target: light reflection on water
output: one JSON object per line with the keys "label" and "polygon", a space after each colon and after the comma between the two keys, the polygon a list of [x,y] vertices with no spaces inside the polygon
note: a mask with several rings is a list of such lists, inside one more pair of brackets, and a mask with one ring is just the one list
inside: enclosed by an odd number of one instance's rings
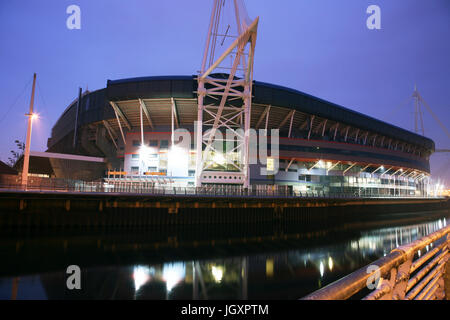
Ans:
{"label": "light reflection on water", "polygon": [[[334,281],[362,267],[387,254],[393,249],[429,234],[447,225],[446,219],[442,218],[432,222],[395,227],[388,227],[359,232],[359,236],[344,240],[335,240],[332,235],[327,238],[328,244],[287,249],[275,242],[268,244],[263,253],[216,258],[217,254],[211,254],[211,258],[193,261],[167,261],[162,263],[126,265],[121,264],[105,267],[96,267],[82,268],[82,291],[70,291],[65,288],[66,276],[65,272],[56,272],[46,273],[38,270],[35,275],[25,275],[18,278],[5,277],[0,279],[0,299],[10,299],[13,294],[19,299],[203,299],[297,299]],[[431,245],[424,248],[425,252],[431,249]],[[18,280],[18,287],[12,284]],[[259,244],[248,244],[255,247]]]}

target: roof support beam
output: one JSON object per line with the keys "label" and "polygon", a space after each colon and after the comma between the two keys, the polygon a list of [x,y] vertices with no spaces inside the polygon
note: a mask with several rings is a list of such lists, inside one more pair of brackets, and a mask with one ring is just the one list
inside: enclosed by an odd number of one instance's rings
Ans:
{"label": "roof support beam", "polygon": [[347,169],[343,171],[343,176],[346,176],[344,175],[358,163],[354,163],[350,165]]}
{"label": "roof support beam", "polygon": [[142,109],[148,121],[151,128],[154,129],[154,128],[149,112],[147,107],[145,103],[142,99],[139,99],[139,102]]}
{"label": "roof support beam", "polygon": [[271,107],[270,104],[268,107],[267,105],[264,111],[259,118],[255,127],[255,129],[258,129],[264,118],[265,118]]}
{"label": "roof support beam", "polygon": [[347,126],[346,131],[346,132],[345,136],[344,141],[347,142],[348,134],[350,127],[351,126]]}
{"label": "roof support beam", "polygon": [[[116,136],[115,131],[109,124],[106,120],[103,120],[103,124],[105,127],[112,141],[116,148],[117,150],[118,148],[117,143],[115,141],[115,137],[114,139],[115,134]],[[114,137],[113,134],[113,132],[114,133]]]}
{"label": "roof support beam", "polygon": [[364,171],[372,165],[373,164],[369,164],[367,165],[363,168],[361,169],[359,173],[363,172]]}
{"label": "roof support beam", "polygon": [[398,176],[401,177],[405,175],[406,175],[406,173],[410,171],[410,169],[406,169],[403,173]]}
{"label": "roof support beam", "polygon": [[266,121],[265,125],[266,135],[267,135],[268,126],[270,113],[271,106],[270,105],[267,113],[266,116]]}
{"label": "roof support beam", "polygon": [[425,179],[429,177],[425,174],[422,174],[424,175],[420,178],[417,179],[419,179],[418,182],[421,182]]}
{"label": "roof support beam", "polygon": [[308,169],[308,173],[309,172],[318,165],[320,164],[321,160],[318,160],[312,167]]}
{"label": "roof support beam", "polygon": [[372,174],[374,174],[378,171],[384,168],[384,166],[382,165],[380,166],[376,169],[376,170],[371,173]]}
{"label": "roof support beam", "polygon": [[322,120],[324,121],[320,122],[316,129],[315,128],[314,133],[318,133],[322,127],[326,120]]}
{"label": "roof support beam", "polygon": [[285,169],[285,172],[288,172],[289,169],[295,160],[295,158],[291,159],[291,160],[288,165]]}
{"label": "roof support beam", "polygon": [[356,134],[355,141],[356,142],[357,142],[360,130],[361,129],[358,129]]}
{"label": "roof support beam", "polygon": [[339,123],[336,123],[336,128],[335,129],[334,136],[333,140],[336,140],[336,136],[338,131],[339,125]]}
{"label": "roof support beam", "polygon": [[141,104],[140,106],[140,123],[141,139],[141,146],[144,146],[145,145],[144,138],[143,121],[143,109]]}
{"label": "roof support beam", "polygon": [[384,176],[385,175],[391,170],[395,167],[392,167],[390,168],[381,174],[380,177]]}
{"label": "roof support beam", "polygon": [[324,121],[322,133],[322,138],[324,136],[325,132],[328,119],[327,119]]}
{"label": "roof support beam", "polygon": [[299,130],[304,130],[307,126],[309,121],[309,117],[307,117],[304,122],[303,122],[299,128]]}
{"label": "roof support beam", "polygon": [[120,108],[115,102],[109,101],[110,104],[114,110],[117,115],[122,119],[126,126],[131,132],[132,128],[130,124],[130,123]]}
{"label": "roof support beam", "polygon": [[295,112],[295,110],[291,110],[282,121],[279,125],[278,128],[279,129],[280,129],[286,124],[289,119],[293,120],[292,119],[293,115]]}
{"label": "roof support beam", "polygon": [[289,131],[288,134],[288,138],[290,138],[291,137],[292,129],[293,122],[295,113],[295,110],[293,110],[290,121]]}
{"label": "roof support beam", "polygon": [[126,145],[126,141],[122,127],[120,121],[118,114],[116,111],[117,110],[114,110],[115,114],[118,124],[123,140],[125,146]]}
{"label": "roof support beam", "polygon": [[329,172],[330,171],[335,168],[335,167],[341,163],[341,161],[338,161],[338,162],[334,164],[328,169],[327,170],[327,176]]}
{"label": "roof support beam", "polygon": [[308,139],[309,141],[310,137],[312,129],[313,123],[315,116],[313,115],[310,120],[309,131],[308,135]]}
{"label": "roof support beam", "polygon": [[173,111],[175,119],[175,122],[178,129],[180,125],[179,117],[178,113],[177,106],[175,99],[172,97],[171,99]]}
{"label": "roof support beam", "polygon": [[416,171],[412,171],[411,173],[405,176],[405,178],[409,178],[417,173]]}
{"label": "roof support beam", "polygon": [[368,139],[369,132],[367,132],[364,139],[364,145],[368,144],[367,143],[367,139]]}

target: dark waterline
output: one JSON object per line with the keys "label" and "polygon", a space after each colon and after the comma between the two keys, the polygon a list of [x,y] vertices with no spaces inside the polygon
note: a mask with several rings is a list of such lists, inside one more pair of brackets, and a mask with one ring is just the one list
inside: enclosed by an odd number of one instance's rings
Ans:
{"label": "dark waterline", "polygon": [[[87,234],[79,230],[39,233],[30,231],[4,230],[0,237],[0,299],[11,299],[15,286],[17,299],[238,299],[298,299],[376,260],[400,245],[408,243],[447,225],[449,215],[448,211],[390,215],[389,219],[373,221],[362,224],[350,223],[338,226],[323,224],[299,225],[232,225],[189,227],[170,227],[133,230],[104,230]],[[66,285],[66,268],[70,265],[79,265],[81,269],[81,290],[67,290]]]}

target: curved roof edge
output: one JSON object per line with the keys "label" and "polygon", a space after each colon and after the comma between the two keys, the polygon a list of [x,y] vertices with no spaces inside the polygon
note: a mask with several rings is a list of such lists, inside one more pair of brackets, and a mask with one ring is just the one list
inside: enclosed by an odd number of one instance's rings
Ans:
{"label": "curved roof edge", "polygon": [[[420,145],[434,152],[435,148],[435,144],[433,140],[402,128],[342,106],[311,95],[298,90],[282,86],[264,82],[254,81],[253,98],[254,103],[266,104],[293,109],[357,127],[366,129],[380,134],[397,138],[413,144]],[[196,82],[197,75],[174,75],[172,76],[158,76],[138,77],[114,80],[107,80],[107,88],[128,84],[156,81],[187,81]],[[195,84],[178,89],[183,91],[193,87],[195,88]],[[184,92],[185,96],[193,95],[193,91]],[[161,92],[159,87],[159,94]]]}
{"label": "curved roof edge", "polygon": [[[300,96],[309,100],[310,104],[304,102],[300,107],[299,102],[294,99],[285,99],[288,100],[294,100],[288,105],[281,103],[274,103],[274,106],[286,107],[313,114],[336,121],[341,122],[358,127],[364,127],[374,132],[395,137],[404,140],[413,144],[419,144],[434,151],[435,149],[435,144],[433,140],[410,131],[359,112],[311,95],[298,90],[282,86],[264,82],[254,81],[256,89],[264,87],[274,90],[283,91],[291,93]],[[343,113],[335,112],[332,112],[337,110]],[[333,107],[335,110],[331,110]],[[258,97],[255,93],[257,99]]]}

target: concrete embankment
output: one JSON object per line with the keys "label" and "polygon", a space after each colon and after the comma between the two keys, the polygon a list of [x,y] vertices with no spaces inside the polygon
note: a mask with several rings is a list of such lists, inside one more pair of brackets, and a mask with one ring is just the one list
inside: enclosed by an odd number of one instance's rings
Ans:
{"label": "concrete embankment", "polygon": [[341,199],[319,198],[284,198],[197,196],[161,196],[134,194],[93,193],[25,192],[0,192],[0,228],[17,227],[108,227],[136,227],[156,225],[185,225],[239,223],[265,223],[273,221],[280,221],[302,223],[321,221],[332,223],[355,221],[363,222],[375,219],[386,219],[389,215],[400,213],[429,212],[449,209],[449,199],[400,199]]}

